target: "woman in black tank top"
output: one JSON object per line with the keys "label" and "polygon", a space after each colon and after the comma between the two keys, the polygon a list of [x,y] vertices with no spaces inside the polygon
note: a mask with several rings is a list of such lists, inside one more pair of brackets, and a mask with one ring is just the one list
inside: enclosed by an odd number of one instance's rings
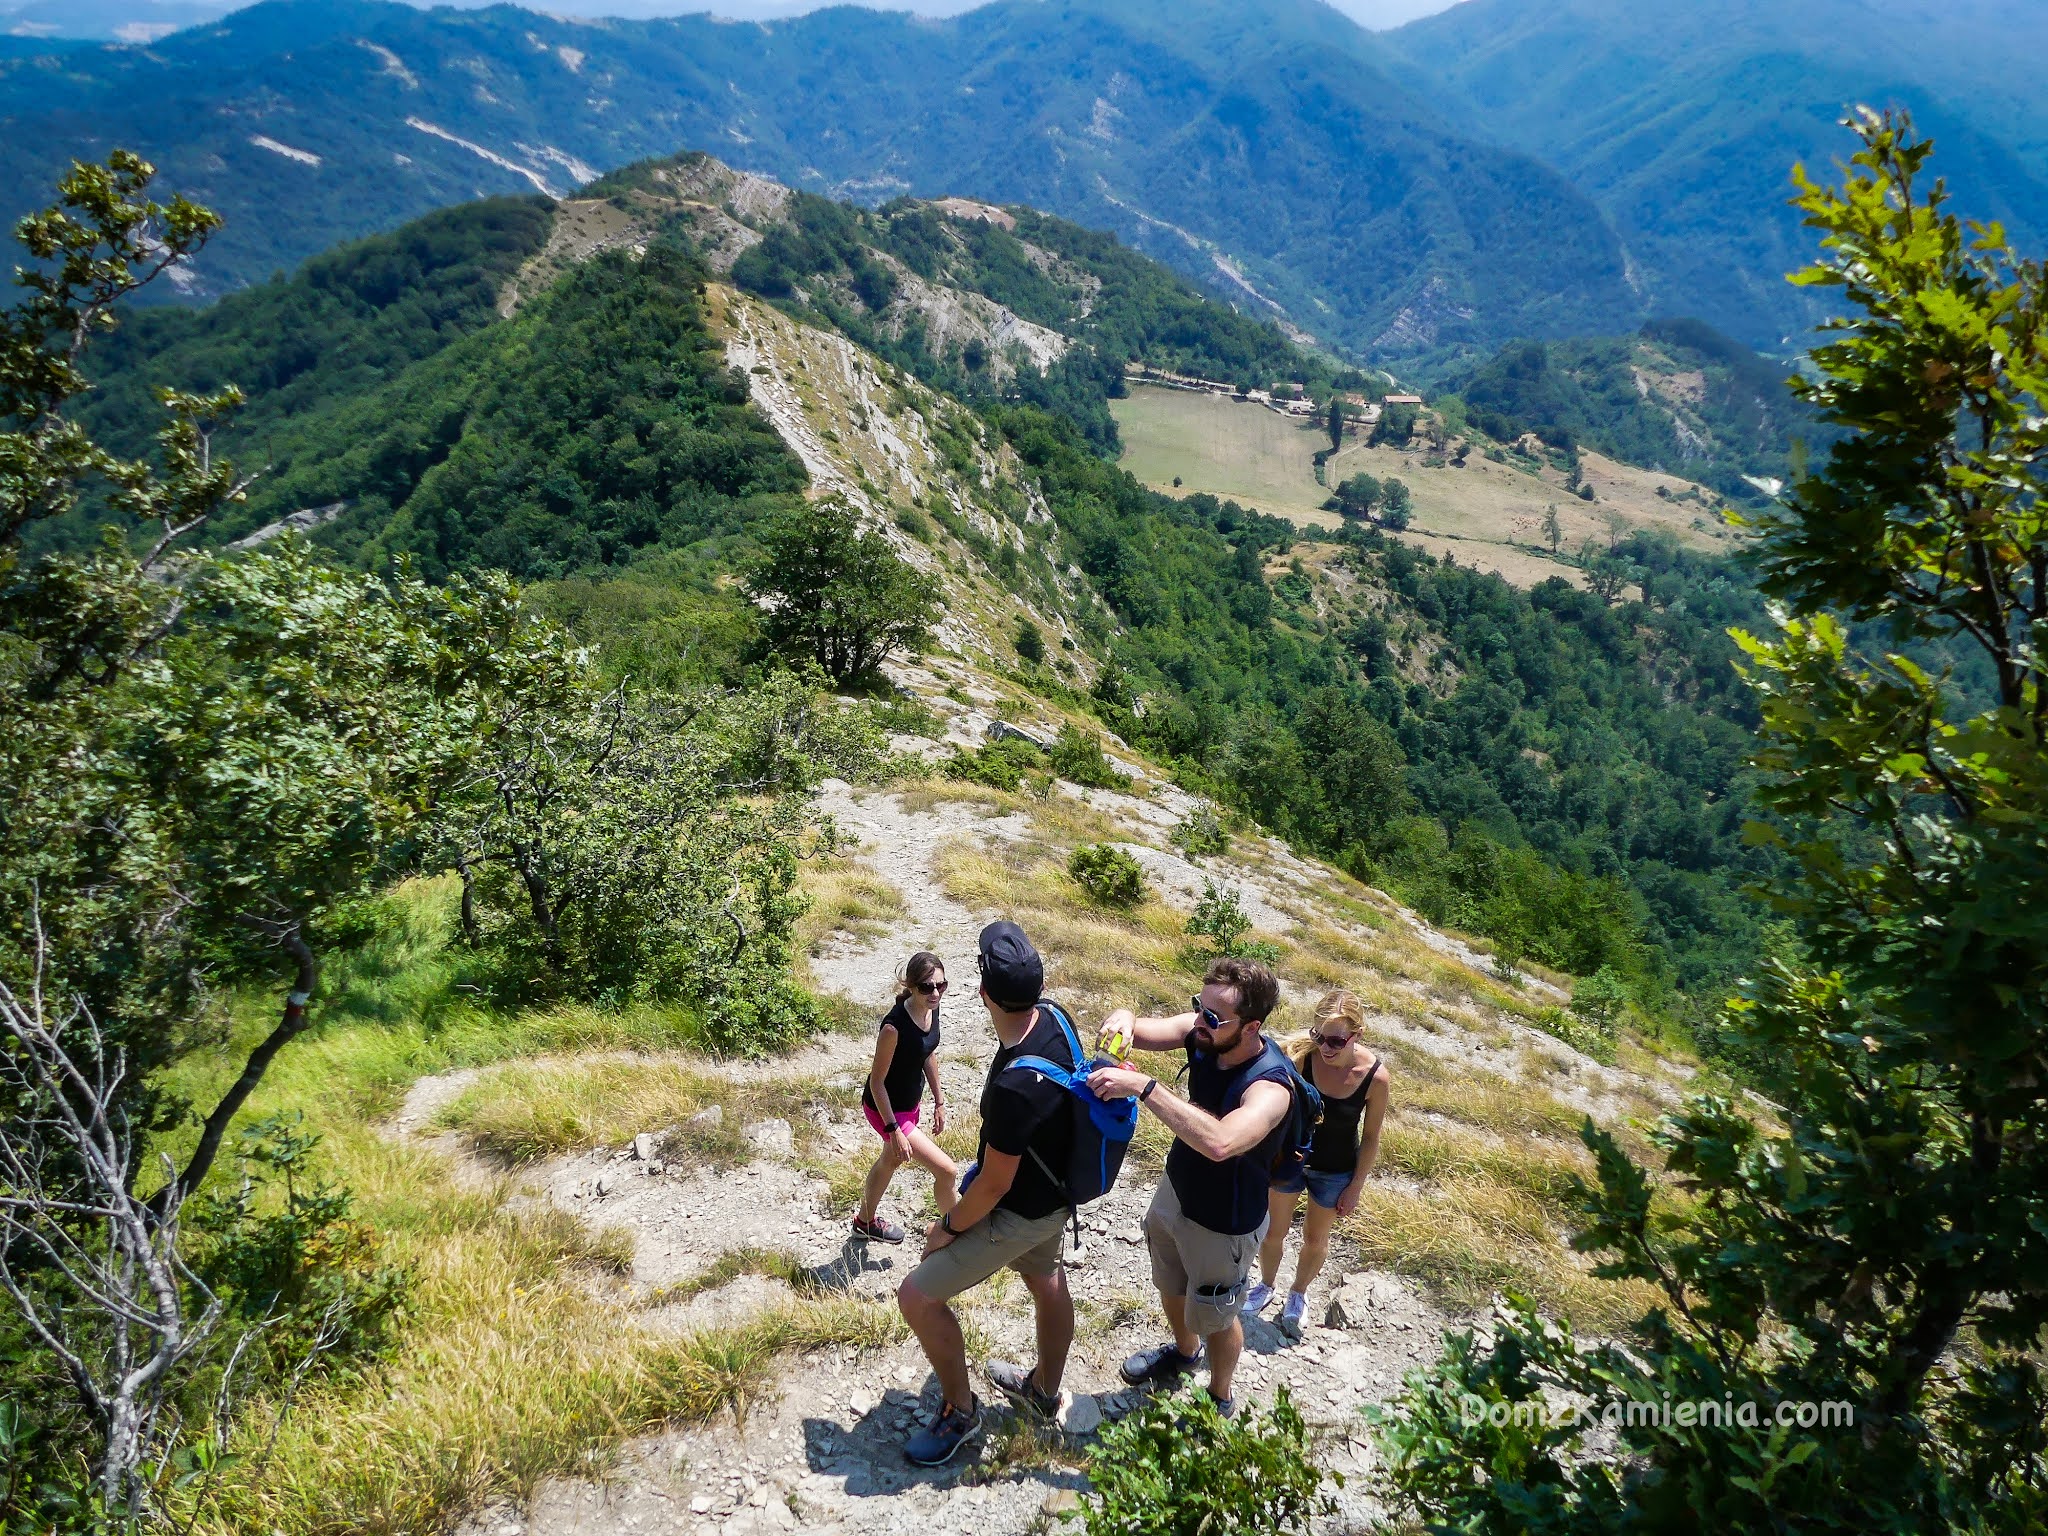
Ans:
{"label": "woman in black tank top", "polygon": [[[940,1040],[939,1004],[948,986],[943,963],[935,954],[920,951],[910,958],[898,983],[896,1003],[879,1024],[871,1070],[862,1094],[864,1117],[882,1139],[882,1147],[864,1180],[862,1203],[853,1223],[854,1237],[900,1244],[904,1237],[903,1227],[880,1216],[878,1207],[896,1171],[907,1161],[916,1161],[933,1173],[935,1199],[942,1216],[949,1214],[957,1198],[957,1167],[932,1137],[944,1132],[947,1121],[935,1054]],[[923,1092],[928,1084],[933,1095],[933,1121],[929,1135],[920,1124]]]}
{"label": "woman in black tank top", "polygon": [[1290,1056],[1323,1096],[1325,1109],[1301,1171],[1290,1182],[1275,1181],[1271,1188],[1268,1233],[1259,1253],[1260,1279],[1248,1298],[1248,1310],[1256,1312],[1271,1301],[1293,1215],[1304,1191],[1310,1196],[1294,1278],[1278,1322],[1286,1335],[1299,1338],[1308,1288],[1325,1263],[1335,1221],[1355,1210],[1377,1157],[1382,1128],[1390,1097],[1387,1068],[1361,1037],[1366,1017],[1357,997],[1347,991],[1335,991],[1318,1002],[1310,1035],[1290,1045]]}

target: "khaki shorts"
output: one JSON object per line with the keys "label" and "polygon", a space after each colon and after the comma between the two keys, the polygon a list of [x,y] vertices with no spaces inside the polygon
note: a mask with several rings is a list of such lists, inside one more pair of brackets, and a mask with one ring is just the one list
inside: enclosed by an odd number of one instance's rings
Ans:
{"label": "khaki shorts", "polygon": [[942,1249],[923,1259],[907,1278],[908,1283],[929,1299],[945,1301],[971,1288],[1007,1266],[1026,1276],[1050,1275],[1060,1263],[1068,1214],[1064,1209],[1038,1219],[1027,1219],[999,1207]]}
{"label": "khaki shorts", "polygon": [[1193,1222],[1183,1214],[1169,1178],[1162,1177],[1143,1223],[1155,1286],[1162,1294],[1186,1296],[1188,1326],[1203,1339],[1228,1329],[1239,1315],[1247,1295],[1250,1269],[1269,1226],[1265,1217],[1253,1232],[1235,1235],[1219,1233]]}

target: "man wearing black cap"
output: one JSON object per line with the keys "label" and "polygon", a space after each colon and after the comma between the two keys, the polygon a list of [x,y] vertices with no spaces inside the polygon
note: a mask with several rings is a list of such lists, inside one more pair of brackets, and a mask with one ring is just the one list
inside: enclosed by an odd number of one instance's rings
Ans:
{"label": "man wearing black cap", "polygon": [[1061,1263],[1068,1194],[1050,1170],[1066,1168],[1072,1136],[1072,1098],[1061,1086],[1024,1071],[1004,1074],[1004,1068],[1021,1056],[1038,1056],[1063,1065],[1080,1066],[1060,1024],[1041,1003],[1044,967],[1036,951],[1018,926],[1001,921],[984,929],[979,938],[980,994],[999,1042],[982,1094],[980,1143],[971,1181],[963,1183],[957,1205],[928,1232],[924,1259],[898,1288],[899,1307],[933,1366],[944,1394],[938,1416],[906,1444],[906,1458],[919,1465],[943,1464],[980,1431],[961,1329],[947,1301],[1008,1266],[1020,1273],[1036,1311],[1038,1360],[1031,1370],[992,1360],[987,1369],[990,1380],[1021,1405],[1046,1416],[1056,1411],[1065,1362],[1074,1335],[1075,1313]]}

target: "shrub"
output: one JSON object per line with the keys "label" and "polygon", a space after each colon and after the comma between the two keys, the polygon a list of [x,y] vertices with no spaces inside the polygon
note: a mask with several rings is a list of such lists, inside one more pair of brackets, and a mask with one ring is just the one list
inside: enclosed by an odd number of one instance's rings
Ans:
{"label": "shrub", "polygon": [[1127,908],[1137,905],[1148,894],[1141,866],[1129,852],[1110,844],[1094,844],[1076,848],[1068,863],[1069,874],[1091,899],[1105,906]]}
{"label": "shrub", "polygon": [[1043,663],[1046,654],[1043,634],[1037,624],[1028,618],[1021,618],[1018,623],[1015,641],[1017,653],[1024,662],[1035,664]]}
{"label": "shrub", "polygon": [[874,702],[869,707],[872,720],[882,731],[936,740],[944,735],[944,724],[939,714],[920,698],[913,695],[902,695],[897,697]]}
{"label": "shrub", "polygon": [[1081,730],[1069,724],[1063,727],[1050,753],[1051,766],[1058,776],[1083,787],[1108,788],[1126,787],[1124,776],[1117,772],[1104,753],[1100,736],[1094,732]]}
{"label": "shrub", "polygon": [[239,1131],[240,1180],[229,1187],[205,1191],[191,1206],[196,1271],[226,1304],[232,1331],[259,1330],[262,1357],[276,1370],[343,1364],[378,1354],[389,1344],[412,1277],[408,1272],[380,1263],[378,1234],[355,1217],[350,1192],[309,1176],[320,1137],[302,1131],[303,1114],[295,1112],[261,1119]]}
{"label": "shrub", "polygon": [[1182,963],[1189,969],[1202,972],[1216,958],[1235,956],[1271,963],[1279,960],[1278,946],[1248,938],[1253,922],[1243,909],[1236,887],[1220,887],[1212,880],[1204,880],[1204,893],[1186,927],[1191,938],[1208,940],[1208,945],[1191,944],[1181,952]]}
{"label": "shrub", "polygon": [[1214,803],[1204,798],[1196,801],[1187,814],[1173,828],[1170,840],[1191,858],[1223,854],[1229,849],[1230,833]]}
{"label": "shrub", "polygon": [[1570,1004],[1570,1011],[1603,1036],[1613,1036],[1631,1000],[1629,988],[1613,967],[1603,966],[1591,976],[1580,979],[1574,986]]}
{"label": "shrub", "polygon": [[1550,1006],[1539,1011],[1531,1021],[1538,1028],[1584,1055],[1601,1062],[1612,1062],[1615,1056],[1614,1042],[1611,1036],[1604,1034],[1565,1008]]}
{"label": "shrub", "polygon": [[1009,792],[1017,791],[1027,773],[1043,764],[1044,754],[1030,743],[1019,738],[1011,737],[987,743],[971,752],[958,750],[943,765],[944,776]]}
{"label": "shrub", "polygon": [[[1193,1536],[1227,1532],[1235,1536],[1271,1536],[1308,1530],[1314,1521],[1335,1511],[1335,1502],[1322,1487],[1324,1476],[1309,1457],[1307,1428],[1283,1384],[1269,1413],[1249,1408],[1232,1420],[1223,1419],[1205,1392],[1155,1401],[1103,1432],[1090,1468],[1091,1490],[1078,1516],[1089,1536]],[[1330,1479],[1341,1487],[1344,1479],[1333,1472]]]}

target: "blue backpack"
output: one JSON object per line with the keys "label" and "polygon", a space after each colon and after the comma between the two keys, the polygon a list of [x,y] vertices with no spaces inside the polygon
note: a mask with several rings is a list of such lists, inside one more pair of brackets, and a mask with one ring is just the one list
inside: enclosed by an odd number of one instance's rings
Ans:
{"label": "blue backpack", "polygon": [[1275,1042],[1267,1040],[1264,1047],[1285,1066],[1291,1097],[1290,1113],[1282,1123],[1282,1132],[1271,1169],[1274,1182],[1287,1182],[1303,1168],[1315,1133],[1323,1117],[1325,1108],[1322,1094]]}
{"label": "blue backpack", "polygon": [[1043,999],[1036,1005],[1047,1012],[1062,1029],[1076,1065],[1070,1068],[1040,1056],[1022,1056],[1005,1065],[1004,1072],[1029,1071],[1062,1087],[1073,1098],[1072,1133],[1065,1170],[1052,1168],[1035,1148],[1028,1153],[1048,1177],[1065,1191],[1077,1224],[1079,1206],[1103,1197],[1114,1185],[1140,1116],[1136,1099],[1101,1100],[1090,1090],[1087,1078],[1092,1065],[1081,1047],[1074,1027],[1061,1006]]}

